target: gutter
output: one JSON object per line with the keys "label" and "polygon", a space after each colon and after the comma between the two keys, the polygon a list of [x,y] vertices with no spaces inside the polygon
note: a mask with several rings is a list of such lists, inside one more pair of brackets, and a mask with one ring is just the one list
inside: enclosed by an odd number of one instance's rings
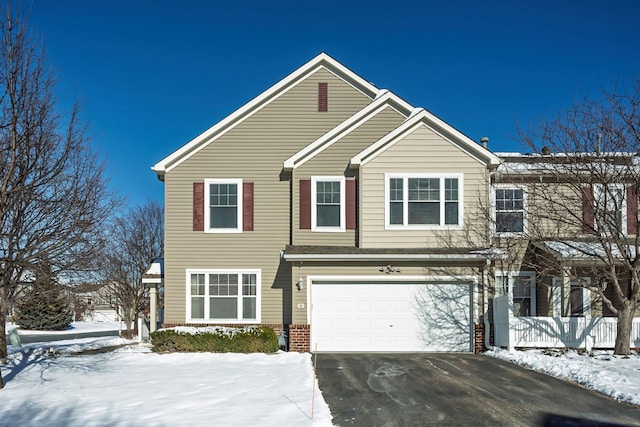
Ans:
{"label": "gutter", "polygon": [[438,261],[442,260],[447,261],[478,261],[487,260],[487,254],[287,254],[285,251],[282,258],[288,261],[371,261],[388,260],[405,261],[424,260],[428,261],[431,260]]}

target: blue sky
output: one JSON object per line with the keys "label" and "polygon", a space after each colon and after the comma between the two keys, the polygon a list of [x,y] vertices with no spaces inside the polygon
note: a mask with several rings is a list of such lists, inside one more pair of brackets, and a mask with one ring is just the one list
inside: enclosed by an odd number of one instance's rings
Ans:
{"label": "blue sky", "polygon": [[389,89],[415,106],[424,107],[475,140],[488,135],[493,151],[521,150],[516,141],[516,121],[525,126],[569,106],[576,98],[640,73],[640,1],[410,1],[400,0],[356,2],[344,1],[215,1],[31,0],[29,21],[33,30],[43,38],[51,62],[58,76],[61,106],[77,95],[82,99],[93,142],[108,158],[108,169],[114,189],[127,197],[131,206],[150,200],[162,201],[163,188],[150,167],[324,50],[377,87]]}

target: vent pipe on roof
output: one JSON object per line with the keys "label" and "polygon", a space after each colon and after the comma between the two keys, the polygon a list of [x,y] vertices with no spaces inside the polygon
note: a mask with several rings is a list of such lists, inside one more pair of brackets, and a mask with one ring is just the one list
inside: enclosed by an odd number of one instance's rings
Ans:
{"label": "vent pipe on roof", "polygon": [[545,155],[549,155],[551,154],[551,150],[550,147],[546,146],[543,146],[542,149],[542,154]]}
{"label": "vent pipe on roof", "polygon": [[485,136],[481,138],[481,143],[483,147],[483,148],[488,149],[488,146],[489,138]]}

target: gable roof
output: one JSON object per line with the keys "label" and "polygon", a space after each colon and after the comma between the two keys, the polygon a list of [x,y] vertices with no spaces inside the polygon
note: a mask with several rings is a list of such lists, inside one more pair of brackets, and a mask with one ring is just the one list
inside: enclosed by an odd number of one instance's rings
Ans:
{"label": "gable roof", "polygon": [[309,75],[320,69],[324,68],[337,75],[368,96],[373,99],[379,91],[374,85],[368,82],[323,52],[312,59],[246,104],[171,154],[154,165],[151,169],[163,180],[164,174],[174,168],[182,162],[239,123],[260,110],[286,92]]}
{"label": "gable roof", "polygon": [[416,110],[406,121],[391,132],[352,158],[349,165],[354,168],[358,168],[366,163],[399,141],[404,137],[422,126],[426,126],[447,139],[456,143],[464,150],[477,159],[491,166],[496,166],[501,164],[501,159],[490,151],[474,141],[434,115],[423,109]]}
{"label": "gable roof", "polygon": [[285,170],[291,170],[300,166],[338,141],[345,136],[359,127],[387,107],[394,108],[407,118],[414,109],[412,106],[388,90],[382,90],[378,95],[373,102],[369,104],[337,126],[283,162],[283,166]]}

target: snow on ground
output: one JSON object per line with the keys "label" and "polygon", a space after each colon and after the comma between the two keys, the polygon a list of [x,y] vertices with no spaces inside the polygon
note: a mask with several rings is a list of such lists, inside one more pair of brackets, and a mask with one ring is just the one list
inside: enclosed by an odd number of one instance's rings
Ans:
{"label": "snow on ground", "polygon": [[[314,378],[311,356],[307,354],[281,352],[274,354],[152,353],[149,346],[113,337],[105,337],[24,345],[21,349],[9,347],[9,364],[0,366],[6,386],[0,392],[0,425],[41,426],[165,426],[188,425],[244,426],[331,426],[331,415]],[[101,354],[75,355],[78,351],[125,344],[119,349]],[[314,400],[312,419],[312,396]]]}
{"label": "snow on ground", "polygon": [[15,328],[18,329],[19,335],[55,335],[73,333],[82,333],[100,331],[108,331],[125,329],[123,323],[111,321],[107,322],[101,321],[80,321],[78,322],[73,322],[68,328],[61,330],[49,331],[29,330],[21,329],[17,325],[10,322],[6,323],[6,331],[8,332]]}
{"label": "snow on ground", "polygon": [[487,355],[514,362],[522,366],[549,374],[553,376],[575,382],[583,386],[619,400],[628,402],[640,406],[640,354],[636,353],[629,357],[613,355],[612,351],[577,352],[573,350],[541,350],[509,351],[497,349],[487,352]]}

